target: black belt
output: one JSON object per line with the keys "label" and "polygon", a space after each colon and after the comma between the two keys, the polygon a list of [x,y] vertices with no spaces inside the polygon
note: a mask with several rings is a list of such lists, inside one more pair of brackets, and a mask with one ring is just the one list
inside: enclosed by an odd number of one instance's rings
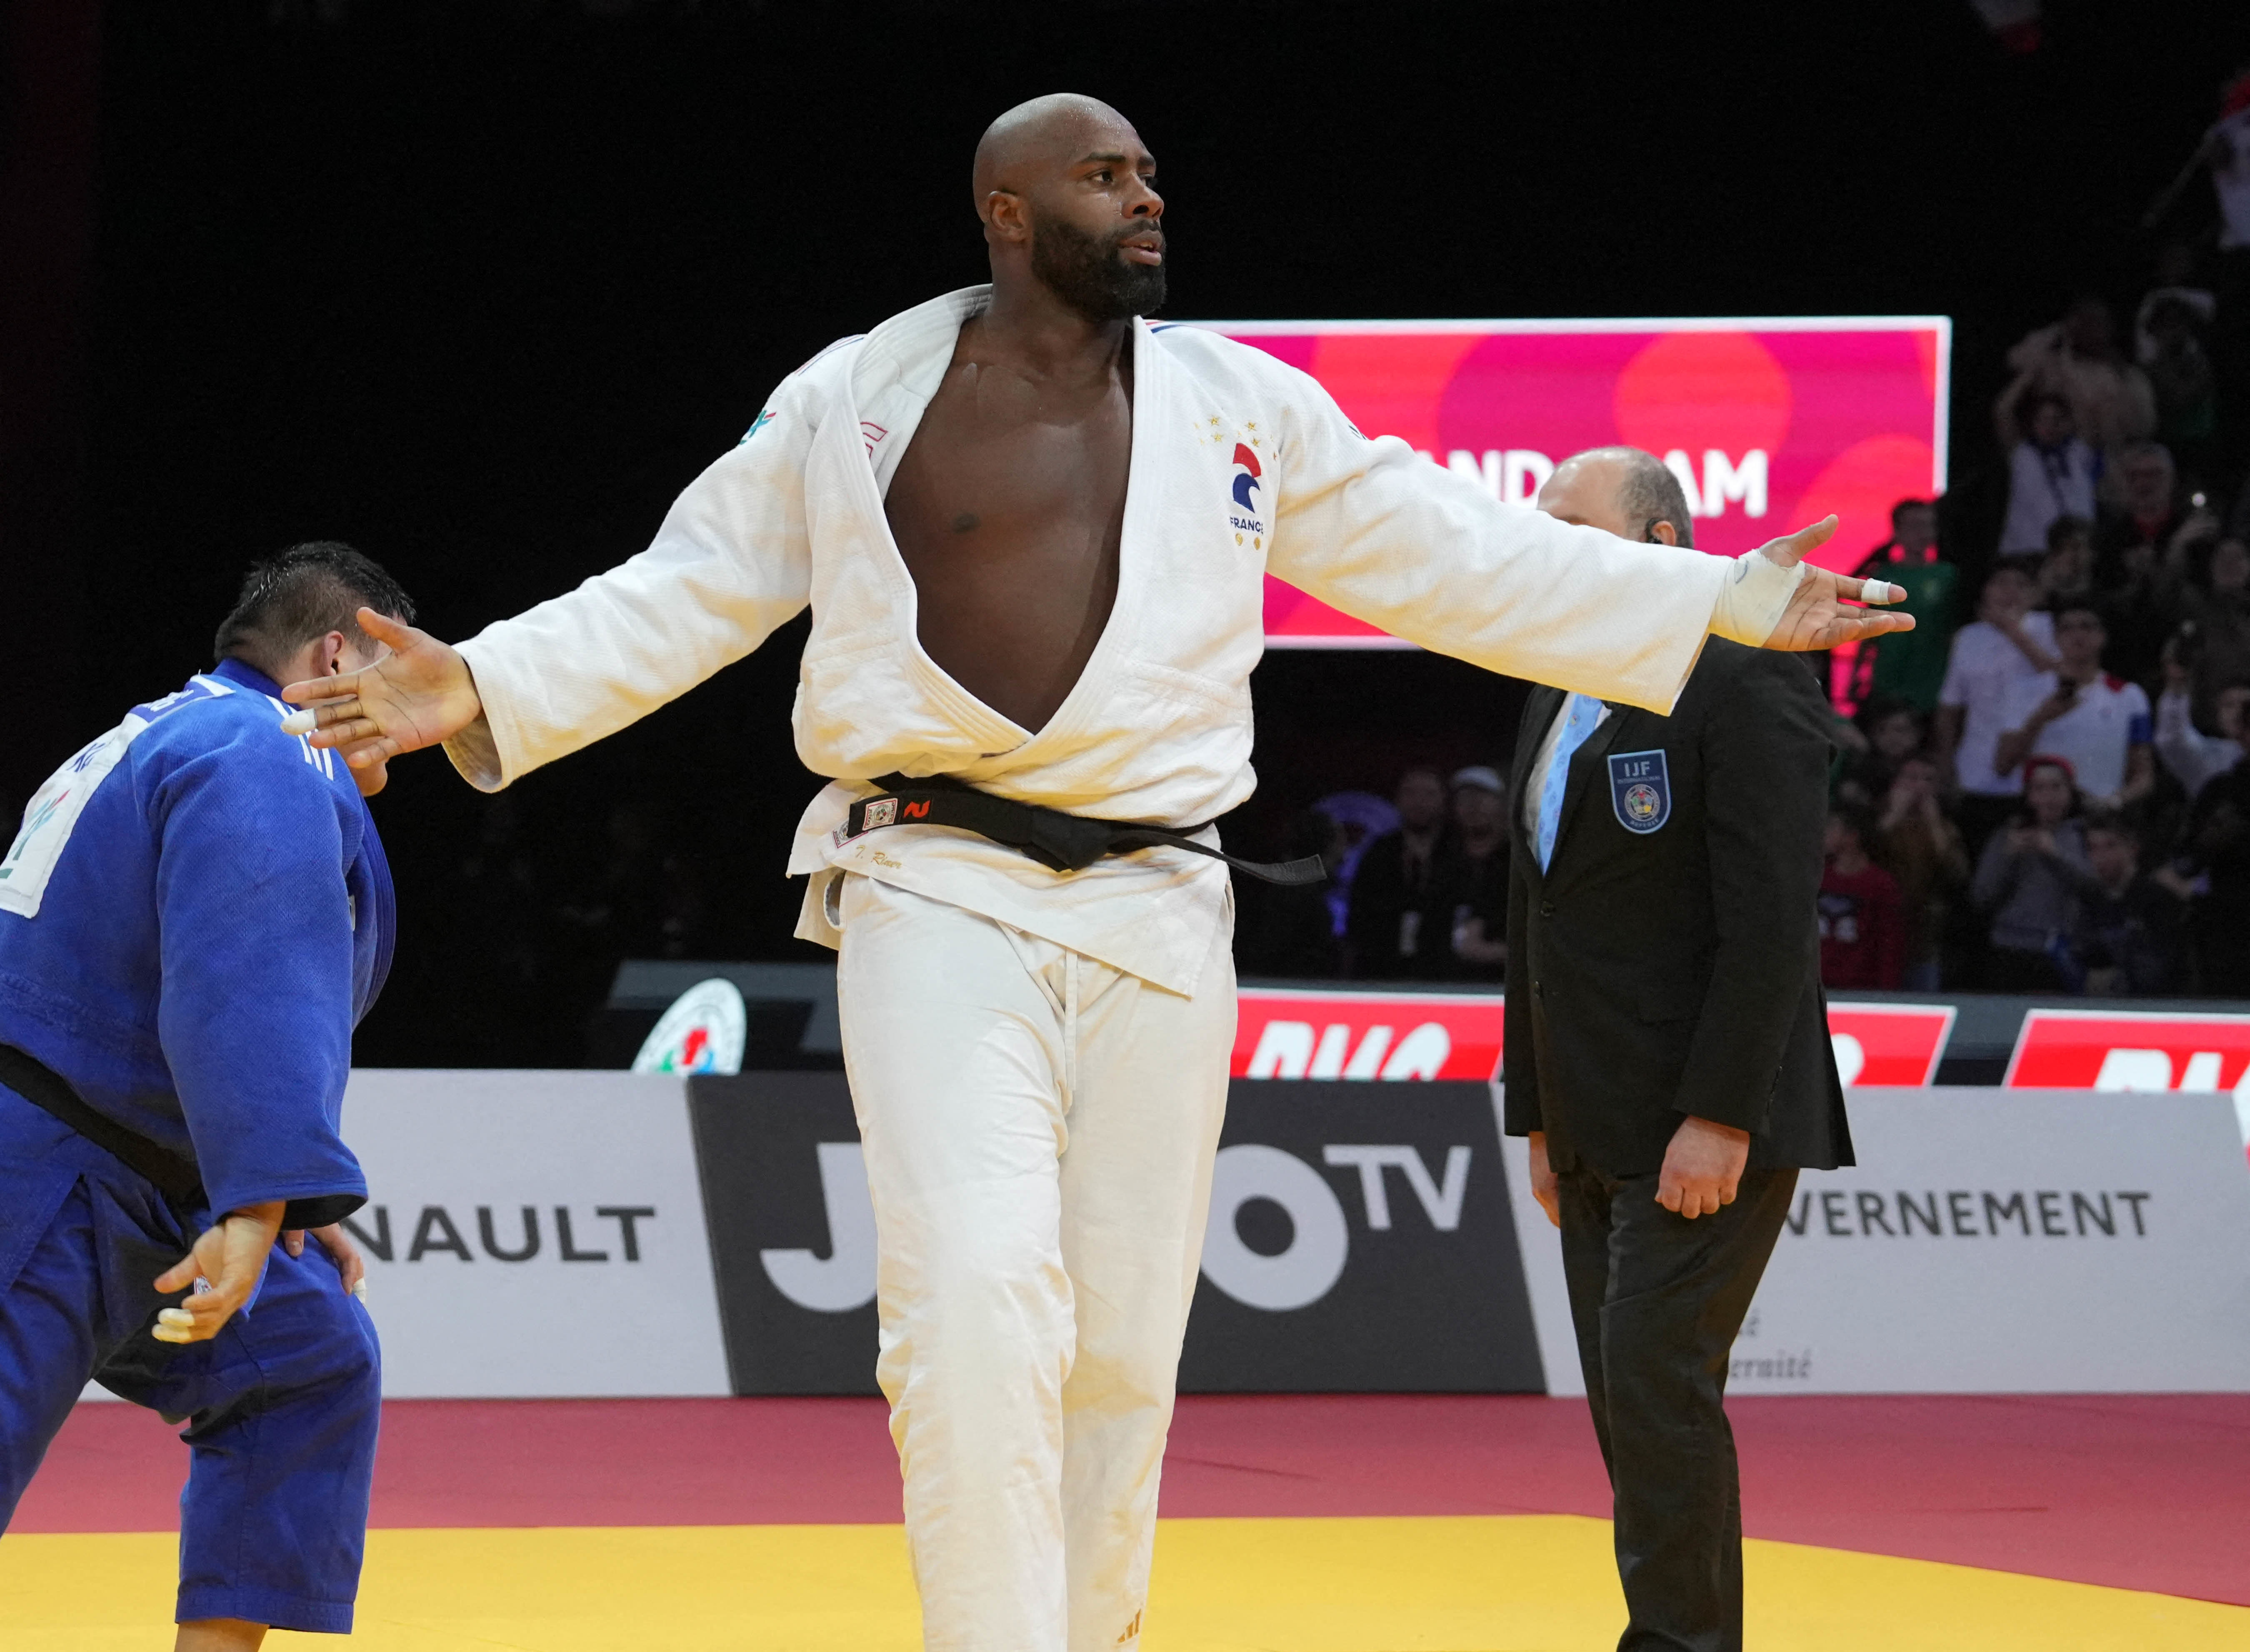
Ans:
{"label": "black belt", "polygon": [[946,775],[917,779],[891,773],[873,782],[883,790],[851,805],[841,840],[848,841],[872,831],[902,825],[935,825],[965,830],[1018,850],[1057,872],[1077,872],[1103,857],[1163,845],[1184,849],[1220,861],[1239,871],[1276,885],[1311,885],[1325,881],[1329,874],[1318,855],[1278,863],[1253,862],[1196,842],[1191,834],[1207,828],[1199,826],[1181,831],[1081,817],[979,791]]}
{"label": "black belt", "polygon": [[204,1197],[199,1168],[191,1158],[177,1154],[120,1125],[86,1104],[61,1076],[21,1049],[0,1042],[0,1082],[79,1134],[112,1154],[177,1204],[199,1204]]}

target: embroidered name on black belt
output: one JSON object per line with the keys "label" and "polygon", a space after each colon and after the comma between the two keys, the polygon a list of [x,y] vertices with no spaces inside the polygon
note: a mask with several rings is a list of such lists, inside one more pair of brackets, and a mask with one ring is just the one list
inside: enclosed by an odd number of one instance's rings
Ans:
{"label": "embroidered name on black belt", "polygon": [[1277,863],[1253,862],[1194,841],[1193,833],[1207,828],[1197,826],[1183,831],[1077,816],[985,793],[944,776],[914,779],[896,773],[877,778],[881,792],[853,803],[834,840],[839,847],[873,831],[901,825],[927,824],[962,829],[1016,849],[1056,872],[1077,872],[1107,856],[1160,846],[1184,849],[1220,861],[1253,877],[1280,885],[1311,885],[1325,881],[1329,874],[1318,855]]}

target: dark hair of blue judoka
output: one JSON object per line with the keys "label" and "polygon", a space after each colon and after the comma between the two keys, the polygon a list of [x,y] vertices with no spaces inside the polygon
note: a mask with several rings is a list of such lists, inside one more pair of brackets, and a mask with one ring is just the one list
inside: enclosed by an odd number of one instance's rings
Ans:
{"label": "dark hair of blue judoka", "polygon": [[217,659],[237,658],[262,670],[284,660],[313,639],[337,631],[363,646],[369,640],[356,621],[362,605],[406,623],[414,618],[414,605],[396,580],[376,563],[347,543],[321,541],[299,543],[255,565],[247,572],[235,606],[217,630],[213,645]]}

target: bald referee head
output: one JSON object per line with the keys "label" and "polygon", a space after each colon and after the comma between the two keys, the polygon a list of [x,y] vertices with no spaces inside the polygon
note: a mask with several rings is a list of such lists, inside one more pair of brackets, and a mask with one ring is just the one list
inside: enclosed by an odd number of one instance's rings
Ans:
{"label": "bald referee head", "polygon": [[1674,473],[1652,453],[1632,446],[1618,446],[1585,450],[1562,461],[1540,491],[1536,503],[1540,510],[1573,524],[1595,527],[1630,540],[1692,548],[1694,542],[1692,522],[1683,488]]}

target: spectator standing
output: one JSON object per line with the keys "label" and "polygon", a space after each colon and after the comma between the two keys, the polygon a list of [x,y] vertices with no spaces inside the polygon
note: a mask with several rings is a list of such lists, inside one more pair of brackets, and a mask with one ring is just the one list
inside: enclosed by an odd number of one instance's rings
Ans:
{"label": "spectator standing", "polygon": [[1451,778],[1453,837],[1440,856],[1440,908],[1447,919],[1448,978],[1454,979],[1498,981],[1504,978],[1508,957],[1506,930],[1509,867],[1506,785],[1494,768],[1478,764],[1460,770]]}
{"label": "spectator standing", "polygon": [[[2209,167],[2219,207],[2217,315],[2213,348],[2218,377],[2237,398],[2233,407],[2222,407],[2222,419],[2233,431],[2238,452],[2243,434],[2250,430],[2250,409],[2242,405],[2242,386],[2250,385],[2250,65],[2244,65],[2220,91],[2219,118],[2207,132],[2201,154]],[[2250,511],[2250,487],[2244,488],[2245,511]]]}
{"label": "spectator standing", "polygon": [[1874,862],[1867,849],[1874,830],[1866,812],[1847,805],[1831,810],[1824,834],[1825,868],[1818,898],[1822,983],[1829,990],[1897,989],[1901,985],[1906,955],[1906,939],[1900,888],[1892,874]]}
{"label": "spectator standing", "polygon": [[2002,554],[2035,553],[2050,548],[2048,536],[2054,522],[2064,517],[2089,520],[2095,515],[2102,461],[2092,447],[2078,437],[2070,402],[2052,390],[2032,397],[2021,439],[2015,442],[2011,453],[2008,502],[1999,548]]}
{"label": "spectator standing", "polygon": [[2241,761],[2246,710],[2250,710],[2250,675],[2238,678],[2220,689],[2214,700],[2215,735],[2203,733],[2193,722],[2191,688],[2194,675],[2176,645],[2168,648],[2164,656],[2165,688],[2157,705],[2153,744],[2163,765],[2178,782],[2192,801],[2212,780],[2233,769]]}
{"label": "spectator standing", "polygon": [[1883,800],[1873,848],[1876,860],[1897,881],[1905,933],[1902,984],[1909,991],[1936,992],[1943,981],[1943,958],[1952,916],[1969,884],[1972,867],[1959,827],[1943,813],[1939,799],[1939,772],[1934,761],[1924,754],[1903,758]]}
{"label": "spectator standing", "polygon": [[2210,997],[2250,997],[2250,764],[2238,764],[2209,780],[2195,800],[2184,836],[2189,850],[2188,872],[2200,871],[2205,891],[2193,903],[2189,920],[2198,964],[2197,991]]}
{"label": "spectator standing", "polygon": [[1916,617],[1915,629],[1858,645],[1851,697],[1859,702],[1879,695],[1901,700],[1926,713],[1935,708],[1945,676],[1955,611],[1958,570],[1943,557],[1937,541],[1937,514],[1934,501],[1911,498],[1896,501],[1891,512],[1892,537],[1865,558],[1858,571],[1863,577],[1877,574],[1907,591],[1906,603]]}
{"label": "spectator standing", "polygon": [[1956,633],[1935,721],[1936,749],[1960,793],[1957,817],[1972,855],[1979,852],[1986,838],[2016,810],[2023,785],[2016,771],[1995,768],[1998,737],[2014,725],[2008,720],[2018,686],[2053,667],[2052,617],[2029,608],[2035,591],[2033,570],[2019,559],[2011,559],[1991,570],[1980,593],[1977,620]]}
{"label": "spectator standing", "polygon": [[2153,292],[2143,301],[2136,333],[2136,355],[2154,391],[2157,413],[2156,437],[2184,461],[2191,476],[2206,473],[2217,426],[2219,379],[2202,334],[2213,312],[2210,295],[2173,289]]}
{"label": "spectator standing", "polygon": [[2028,992],[2060,990],[2066,983],[2058,960],[2079,917],[2079,893],[2088,871],[2074,776],[2067,761],[2042,756],[2026,764],[2022,812],[1985,843],[1971,887],[1972,898],[1990,922],[1984,985],[1988,990]]}
{"label": "spectator standing", "polygon": [[2129,551],[2147,547],[2160,559],[2186,521],[2188,507],[2179,495],[2176,465],[2170,450],[2156,441],[2139,441],[2129,445],[2117,458],[2115,497],[2100,507],[2095,531],[2096,582],[2107,588],[2122,584],[2135,571],[2126,559]]}
{"label": "spectator standing", "polygon": [[2108,639],[2100,611],[2090,601],[2070,602],[2053,617],[2057,666],[2053,670],[2016,682],[2008,720],[2012,726],[1997,742],[1993,766],[2002,773],[2012,771],[2032,757],[2060,757],[2070,764],[2078,788],[2088,799],[2109,810],[2132,805],[2147,795],[2155,781],[2151,709],[2141,686],[2103,673],[2101,655]]}
{"label": "spectator standing", "polygon": [[2051,523],[2047,530],[2046,555],[2039,568],[2039,605],[2052,612],[2060,601],[2095,595],[2094,523],[2088,517],[2062,515]]}
{"label": "spectator standing", "polygon": [[2177,646],[2166,649],[2166,682],[2171,682],[2170,658],[2178,655],[2189,665],[2193,715],[2204,726],[2215,726],[2219,696],[2228,686],[2250,676],[2250,543],[2230,536],[2212,546],[2201,584],[2191,584],[2183,591],[2179,604],[2184,618]]}
{"label": "spectator standing", "polygon": [[1437,905],[1441,896],[1438,863],[1446,822],[1447,797],[1444,781],[1435,769],[1416,766],[1400,778],[1394,798],[1400,822],[1397,829],[1374,840],[1362,853],[1353,878],[1347,931],[1352,974],[1367,978],[1439,978],[1447,966],[1447,950]]}
{"label": "spectator standing", "polygon": [[2071,949],[2087,994],[2095,996],[2154,996],[2174,991],[2184,944],[2184,911],[2178,897],[2139,870],[2140,841],[2132,827],[2120,817],[2089,818],[2083,831],[2089,874],[2081,885],[2080,909]]}
{"label": "spectator standing", "polygon": [[[1246,881],[1236,895],[1243,902],[1238,950],[1248,971],[1300,979],[1333,979],[1339,972],[1341,949],[1325,891],[1317,885],[1279,886]],[[1285,833],[1280,858],[1291,860],[1318,854],[1329,867],[1341,865],[1347,847],[1342,826],[1333,816],[1316,807],[1303,809],[1291,818]]]}
{"label": "spectator standing", "polygon": [[1856,720],[1861,744],[1844,756],[1834,787],[1838,795],[1856,806],[1873,808],[1888,792],[1901,763],[1923,751],[1926,736],[1923,716],[1913,705],[1897,699],[1880,698],[1864,703]]}
{"label": "spectator standing", "polygon": [[2095,581],[2108,612],[2114,667],[2122,674],[2140,681],[2152,679],[2159,669],[2162,646],[2178,624],[2187,543],[2194,532],[2216,526],[2206,519],[2191,521],[2191,507],[2178,497],[2176,470],[2171,453],[2158,443],[2145,442],[2131,445],[2121,458],[2122,503],[2105,507],[2095,528]]}
{"label": "spectator standing", "polygon": [[2076,433],[2111,466],[2126,444],[2147,439],[2155,429],[2157,416],[2153,391],[2144,372],[2122,356],[2115,343],[2114,318],[2105,301],[2088,295],[2076,301],[2060,322],[2033,331],[2010,350],[2006,363],[2015,376],[1996,403],[1996,418],[2002,448],[2012,448],[2019,438],[2019,411],[2041,395],[2060,395],[2070,406]]}

